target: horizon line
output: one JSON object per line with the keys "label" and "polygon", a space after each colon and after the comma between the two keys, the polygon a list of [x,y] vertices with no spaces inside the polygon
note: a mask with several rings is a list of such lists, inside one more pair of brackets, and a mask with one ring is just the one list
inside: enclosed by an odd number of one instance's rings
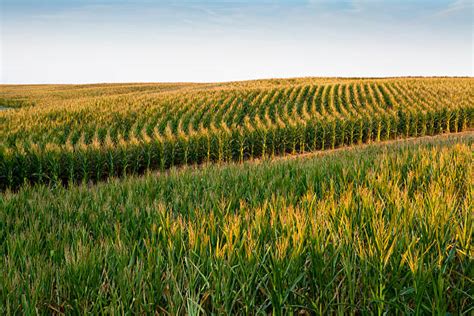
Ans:
{"label": "horizon line", "polygon": [[250,79],[219,81],[123,81],[83,82],[56,83],[52,82],[44,83],[0,83],[0,86],[17,86],[21,85],[28,86],[55,85],[59,86],[60,85],[109,85],[132,84],[195,84],[199,85],[212,84],[222,84],[242,82],[260,81],[281,80],[304,79],[382,79],[396,79],[409,78],[413,79],[434,78],[474,78],[474,76],[470,75],[404,75],[402,76],[303,76],[281,77],[266,77]]}

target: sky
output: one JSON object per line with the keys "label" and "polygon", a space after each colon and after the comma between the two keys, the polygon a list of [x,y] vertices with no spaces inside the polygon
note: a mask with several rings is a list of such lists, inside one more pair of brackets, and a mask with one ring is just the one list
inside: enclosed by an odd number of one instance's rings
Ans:
{"label": "sky", "polygon": [[473,36],[473,0],[292,0],[184,0],[156,0],[0,0],[0,83],[86,83],[109,82],[211,82],[269,78],[317,76],[358,77],[414,76],[473,76],[474,41]]}

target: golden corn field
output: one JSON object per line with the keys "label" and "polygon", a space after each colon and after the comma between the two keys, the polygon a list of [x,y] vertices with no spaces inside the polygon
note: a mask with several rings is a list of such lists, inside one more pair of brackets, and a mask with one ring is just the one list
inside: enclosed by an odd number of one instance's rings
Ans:
{"label": "golden corn field", "polygon": [[[0,314],[57,314],[264,315],[455,314],[468,315],[474,312],[473,190],[474,186],[474,78],[396,78],[378,79],[300,78],[207,84],[0,85]],[[292,153],[291,159],[279,158]]]}
{"label": "golden corn field", "polygon": [[26,183],[34,183],[95,181],[130,174],[140,174],[147,170],[163,170],[173,166],[211,162],[241,161],[253,158],[314,151],[391,139],[457,132],[472,128],[474,121],[474,80],[470,78],[438,78],[356,79],[307,79],[268,80],[217,84],[145,84],[76,86],[72,85],[2,86],[0,99],[4,105],[17,108],[0,112],[0,189],[17,188]]}

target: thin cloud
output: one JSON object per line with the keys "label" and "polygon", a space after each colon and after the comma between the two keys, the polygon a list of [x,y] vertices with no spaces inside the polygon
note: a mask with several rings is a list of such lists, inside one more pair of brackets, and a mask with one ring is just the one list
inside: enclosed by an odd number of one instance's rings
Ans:
{"label": "thin cloud", "polygon": [[467,10],[471,10],[471,13],[473,8],[473,4],[471,0],[459,0],[452,2],[448,7],[437,12],[435,16],[441,17],[439,16],[449,16],[449,15],[457,13],[461,11]]}

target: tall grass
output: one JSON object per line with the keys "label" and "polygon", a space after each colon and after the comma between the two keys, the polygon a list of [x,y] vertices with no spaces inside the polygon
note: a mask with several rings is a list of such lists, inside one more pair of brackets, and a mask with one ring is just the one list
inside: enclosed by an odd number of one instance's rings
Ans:
{"label": "tall grass", "polygon": [[181,170],[172,169],[164,176],[129,177],[93,186],[49,187],[45,186],[23,187],[16,194],[8,191],[0,195],[0,314],[100,313],[217,314],[406,314],[472,314],[473,230],[473,134],[468,134],[385,146],[375,146],[302,159],[295,159]]}

